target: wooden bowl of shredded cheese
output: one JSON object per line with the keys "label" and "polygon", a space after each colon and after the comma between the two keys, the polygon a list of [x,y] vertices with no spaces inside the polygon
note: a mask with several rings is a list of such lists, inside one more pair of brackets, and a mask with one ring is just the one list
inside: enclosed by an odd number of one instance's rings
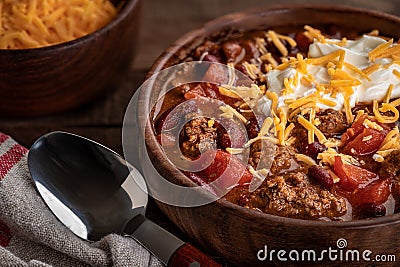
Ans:
{"label": "wooden bowl of shredded cheese", "polygon": [[6,0],[0,2],[0,61],[3,62],[0,67],[0,116],[37,116],[66,110],[83,104],[114,88],[118,85],[118,80],[125,72],[134,55],[138,25],[140,4],[138,0],[76,0],[72,1],[52,0]]}
{"label": "wooden bowl of shredded cheese", "polygon": [[[221,62],[240,70],[253,80],[251,86],[235,86],[229,83],[232,79],[231,72],[209,67],[204,72],[203,81],[212,81],[209,76],[215,76],[216,82],[184,84],[165,94],[168,83],[141,92],[139,103],[139,114],[152,114],[139,118],[145,126],[145,140],[149,157],[158,173],[170,182],[183,186],[201,185],[212,194],[227,184],[233,189],[221,198],[209,204],[195,207],[180,207],[157,200],[159,207],[181,230],[204,247],[219,254],[237,266],[296,266],[305,264],[315,266],[352,266],[369,265],[377,254],[392,260],[399,257],[400,213],[394,211],[393,199],[376,197],[389,192],[397,194],[396,188],[389,186],[383,172],[377,183],[385,185],[364,195],[368,187],[358,186],[347,189],[349,202],[336,201],[328,189],[336,182],[340,186],[346,185],[348,177],[365,178],[365,172],[359,176],[361,167],[346,171],[346,176],[334,169],[337,174],[328,174],[332,185],[321,179],[317,182],[312,167],[319,167],[328,172],[333,164],[329,160],[335,160],[335,168],[340,166],[343,154],[339,155],[336,150],[339,145],[330,140],[345,140],[340,121],[346,126],[359,119],[362,113],[355,109],[349,111],[359,114],[358,118],[347,112],[347,98],[342,101],[332,99],[340,93],[331,94],[338,86],[347,97],[354,82],[353,75],[380,86],[389,80],[398,86],[399,68],[397,60],[400,18],[389,14],[352,7],[308,5],[264,7],[228,15],[209,22],[206,26],[188,33],[167,48],[151,68],[149,76],[179,63],[192,61]],[[399,102],[389,102],[394,87],[388,84],[380,96],[373,95],[380,90],[356,91],[359,102],[372,103],[369,109],[381,121],[398,123],[399,113],[394,107]],[[179,169],[175,163],[183,159],[198,160],[196,167],[202,164],[201,149],[216,151],[215,159],[200,171],[188,171],[189,162]],[[327,119],[327,113],[315,113],[319,101],[331,107],[342,103],[335,116],[335,120]],[[364,53],[343,52],[342,48],[333,51],[325,48],[351,44]],[[275,153],[272,168],[256,170],[256,165]],[[262,151],[252,141],[260,143],[271,139],[276,151]],[[253,177],[266,179],[255,191],[249,192],[248,183]],[[379,57],[394,57],[383,62],[382,71],[387,71],[389,76],[377,75]],[[250,155],[240,165],[236,156],[250,147]],[[338,217],[328,212],[346,209],[346,216],[354,211],[354,217]],[[367,45],[359,45],[363,40],[379,40],[382,45],[375,44],[373,50]],[[214,108],[218,112],[212,113],[206,109],[221,100],[230,104]],[[384,101],[383,106],[391,107],[391,113],[380,114],[388,110],[376,108],[377,100]],[[178,199],[196,199],[194,195],[170,193]],[[336,41],[323,37],[319,29],[336,37]],[[257,115],[264,116],[257,128],[252,121]],[[327,146],[318,152],[315,140]],[[377,126],[366,122],[366,133]],[[237,123],[227,124],[225,118],[236,119]],[[398,147],[399,141],[395,141],[385,147]],[[361,139],[363,143],[373,139],[372,135]],[[315,49],[319,54],[311,55],[311,43]],[[357,211],[374,212],[367,217]],[[380,205],[384,201],[391,204],[384,209]],[[267,99],[268,106],[264,109],[262,99]],[[248,100],[244,106],[238,95]],[[242,131],[238,126],[241,122],[247,128]],[[379,38],[375,29],[388,39]],[[250,108],[261,113],[247,113]],[[226,167],[230,159],[234,168]],[[314,192],[323,192],[321,199]],[[360,54],[365,61],[357,62]],[[398,132],[398,128],[393,126],[393,134]],[[325,164],[317,166],[317,159]],[[284,149],[295,149],[295,154]],[[307,88],[304,92],[295,88]],[[357,154],[349,147],[349,153]],[[356,146],[366,150],[368,146]],[[307,180],[307,186],[299,186]],[[266,134],[272,126],[271,135]],[[183,70],[178,77],[184,76]]]}

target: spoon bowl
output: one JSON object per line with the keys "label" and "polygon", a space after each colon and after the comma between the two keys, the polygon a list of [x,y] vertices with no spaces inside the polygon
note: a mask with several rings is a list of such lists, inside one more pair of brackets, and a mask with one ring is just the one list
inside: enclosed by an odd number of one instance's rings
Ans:
{"label": "spoon bowl", "polygon": [[95,142],[80,136],[63,132],[53,132],[43,136],[36,141],[31,148],[28,157],[28,167],[37,189],[44,201],[58,219],[80,237],[90,241],[96,241],[109,234],[114,233],[133,237],[166,265],[171,266],[189,266],[196,262],[209,266],[220,266],[191,245],[185,243],[149,220],[145,216],[145,211],[148,199],[146,183],[142,175],[131,165],[115,152]]}
{"label": "spoon bowl", "polygon": [[[39,139],[31,148],[28,159],[31,174],[40,193],[48,191],[47,196],[51,194],[68,208],[80,219],[82,224],[86,227],[86,231],[76,233],[82,238],[95,242],[110,233],[123,233],[126,223],[140,213],[144,214],[148,193],[140,189],[136,182],[141,182],[143,190],[145,187],[143,177],[136,174],[135,178],[129,177],[130,173],[125,161],[117,154],[105,147],[74,135],[58,132]],[[60,202],[55,202],[49,207],[54,211],[59,211],[54,205]],[[46,203],[53,202],[47,199]],[[40,167],[36,168],[38,162]]]}

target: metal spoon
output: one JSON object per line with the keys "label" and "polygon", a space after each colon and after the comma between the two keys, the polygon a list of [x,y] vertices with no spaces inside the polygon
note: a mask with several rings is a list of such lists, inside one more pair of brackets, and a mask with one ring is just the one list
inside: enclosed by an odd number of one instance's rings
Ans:
{"label": "metal spoon", "polygon": [[80,136],[63,132],[53,132],[40,137],[31,147],[28,157],[28,166],[38,191],[44,201],[59,220],[81,238],[91,241],[96,241],[111,233],[115,233],[130,236],[139,242],[166,265],[171,266],[220,266],[201,252],[189,244],[182,241],[146,218],[145,211],[148,199],[145,181],[142,175],[119,155],[111,150],[95,142]]}

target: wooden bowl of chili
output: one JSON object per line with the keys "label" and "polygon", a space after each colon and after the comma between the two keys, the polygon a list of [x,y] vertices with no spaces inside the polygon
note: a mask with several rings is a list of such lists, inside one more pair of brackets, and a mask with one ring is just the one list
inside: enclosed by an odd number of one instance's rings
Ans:
{"label": "wooden bowl of chili", "polygon": [[[399,241],[400,217],[398,213],[386,216],[376,216],[369,214],[371,218],[361,218],[343,221],[316,219],[310,215],[309,219],[299,215],[279,216],[277,212],[265,213],[244,207],[222,198],[212,203],[194,208],[172,206],[161,201],[156,202],[166,215],[186,234],[205,248],[222,256],[237,266],[286,265],[290,260],[292,264],[304,263],[314,265],[337,265],[343,261],[352,266],[357,266],[362,261],[375,261],[374,256],[381,255],[392,260],[400,254],[400,250],[397,245]],[[200,28],[189,33],[178,40],[161,55],[151,68],[149,76],[166,68],[187,60],[189,56],[194,60],[193,53],[206,39],[216,41],[222,32],[239,32],[260,29],[278,29],[284,32],[300,31],[306,24],[316,28],[323,28],[333,36],[341,29],[341,37],[353,38],[361,33],[368,33],[375,29],[379,30],[380,35],[397,38],[400,25],[400,18],[389,14],[356,8],[335,6],[303,5],[299,6],[285,6],[267,7],[229,15],[217,19]],[[159,116],[153,116],[151,121],[146,121],[145,140],[149,155],[157,171],[166,179],[179,185],[191,186],[196,185],[185,174],[174,166],[165,156],[163,147],[159,144]],[[141,92],[139,110],[143,113],[149,114],[153,112],[151,104],[157,99],[162,89],[156,86],[151,90]],[[371,196],[381,197],[386,189],[395,192],[394,186],[383,185],[384,190],[376,189],[377,195],[358,195],[357,199],[365,199]],[[353,178],[368,177],[369,174],[354,168],[350,170],[341,168],[341,171],[350,173]],[[201,54],[203,59],[207,55],[210,61],[222,61],[219,53]],[[342,165],[335,165],[335,173],[343,180],[339,170]],[[183,99],[174,98],[170,102],[176,105]],[[350,132],[354,132],[357,127],[353,122]],[[209,96],[204,88],[200,95]],[[364,147],[352,147],[348,150],[355,149],[363,150]],[[329,188],[331,185],[322,181],[323,186]],[[378,208],[371,213],[383,212]],[[343,186],[352,187],[351,182]],[[351,192],[361,191],[361,186],[356,190]],[[364,124],[365,118],[358,123]],[[211,171],[218,172],[218,167]],[[369,139],[364,136],[362,140]]]}

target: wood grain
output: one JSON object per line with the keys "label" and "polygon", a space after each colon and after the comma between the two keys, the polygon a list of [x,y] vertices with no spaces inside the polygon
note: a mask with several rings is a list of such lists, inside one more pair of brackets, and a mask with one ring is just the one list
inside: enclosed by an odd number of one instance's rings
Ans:
{"label": "wood grain", "polygon": [[188,243],[186,243],[181,247],[172,255],[168,264],[168,267],[221,267],[221,265],[215,262],[196,248]]}
{"label": "wood grain", "polygon": [[0,50],[0,104],[0,114],[4,116],[21,116],[28,117],[54,113],[82,105],[118,85],[120,80],[119,74],[125,73],[130,63],[135,50],[138,27],[140,7],[138,0],[134,0],[126,3],[116,17],[104,27],[92,33],[72,41],[51,46],[34,49],[8,50]]}

